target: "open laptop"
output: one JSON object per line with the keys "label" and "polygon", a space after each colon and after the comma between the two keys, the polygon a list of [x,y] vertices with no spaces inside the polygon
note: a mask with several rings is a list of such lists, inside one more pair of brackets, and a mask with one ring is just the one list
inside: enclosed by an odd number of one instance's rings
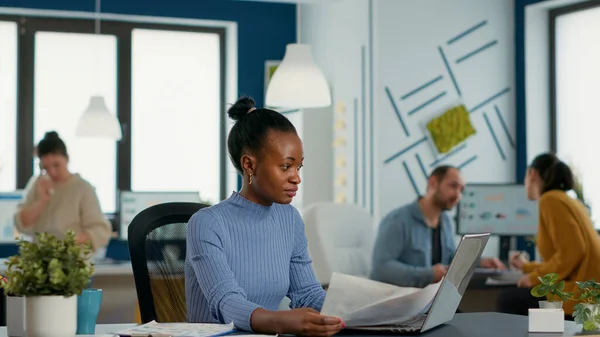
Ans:
{"label": "open laptop", "polygon": [[458,308],[463,295],[476,268],[489,238],[490,234],[474,234],[464,235],[461,239],[453,259],[449,267],[446,275],[443,279],[437,293],[428,307],[424,308],[423,314],[418,316],[411,320],[399,325],[387,325],[356,327],[349,328],[348,330],[353,330],[383,333],[421,333],[448,322],[453,319],[455,313]]}

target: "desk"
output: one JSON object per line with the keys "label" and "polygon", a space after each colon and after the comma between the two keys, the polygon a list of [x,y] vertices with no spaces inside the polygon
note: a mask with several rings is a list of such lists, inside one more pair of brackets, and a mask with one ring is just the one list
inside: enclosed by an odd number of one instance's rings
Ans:
{"label": "desk", "polygon": [[[528,316],[522,316],[497,313],[463,313],[461,314],[456,314],[453,320],[447,324],[443,325],[421,334],[417,334],[412,336],[431,337],[505,337],[512,336],[522,337],[526,336],[531,337],[576,336],[583,328],[570,321],[565,322],[565,334],[535,333],[528,333]],[[381,337],[381,335],[374,335],[351,333],[355,336],[374,337],[376,336]],[[349,335],[342,331],[341,335]]]}
{"label": "desk", "polygon": [[[111,333],[130,328],[135,324],[98,324],[96,328],[96,335],[76,335],[78,336],[95,337],[93,336],[100,337],[112,337],[115,335]],[[6,327],[0,327],[0,337],[8,337]],[[72,337],[70,336],[64,336],[67,337]]]}
{"label": "desk", "polygon": [[[568,336],[574,336],[581,331],[581,326],[577,326],[574,322],[565,322],[565,334],[552,334],[528,333],[528,318],[525,316],[520,316],[496,313],[469,313],[467,314],[456,314],[453,320],[447,324],[431,330],[423,334],[414,336],[431,337],[475,337],[488,336],[495,337],[520,336],[537,337]],[[134,324],[98,324],[96,331],[96,336],[111,336],[105,334],[129,328]],[[342,332],[338,335],[369,336],[368,334],[359,333]],[[6,327],[0,327],[0,337],[7,337]],[[85,335],[91,337],[95,335]]]}
{"label": "desk", "polygon": [[498,311],[497,305],[498,299],[504,289],[517,287],[514,285],[490,285],[486,283],[488,275],[482,275],[474,274],[464,294],[458,309],[463,313],[480,312],[494,312]]}

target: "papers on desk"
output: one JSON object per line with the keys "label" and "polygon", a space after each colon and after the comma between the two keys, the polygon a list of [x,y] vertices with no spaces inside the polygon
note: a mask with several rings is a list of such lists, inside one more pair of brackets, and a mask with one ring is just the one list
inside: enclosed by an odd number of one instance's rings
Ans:
{"label": "papers on desk", "polygon": [[354,276],[337,273],[333,273],[321,313],[325,315],[341,317],[348,327],[384,325],[391,324],[401,324],[409,321],[425,313],[428,309],[440,287],[441,282],[430,285],[422,289],[396,286]]}
{"label": "papers on desk", "polygon": [[523,275],[523,272],[515,270],[507,270],[495,275],[489,276],[486,280],[486,285],[516,285]]}
{"label": "papers on desk", "polygon": [[232,333],[235,331],[233,323],[229,324],[188,323],[160,323],[153,321],[148,323],[120,331],[116,333],[118,336],[125,337],[135,337],[142,336],[146,337],[150,336],[155,337],[205,337],[220,336]]}

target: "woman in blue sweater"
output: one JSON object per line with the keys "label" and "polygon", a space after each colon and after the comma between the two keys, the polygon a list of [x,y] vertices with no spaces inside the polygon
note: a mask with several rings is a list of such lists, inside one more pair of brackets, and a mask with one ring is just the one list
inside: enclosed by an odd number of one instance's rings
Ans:
{"label": "woman in blue sweater", "polygon": [[[253,99],[241,98],[229,110],[227,115],[236,122],[230,132],[227,143],[232,163],[243,177],[243,187],[239,193],[233,192],[229,198],[211,207],[202,209],[191,218],[188,225],[185,273],[187,312],[189,322],[234,323],[239,329],[256,332],[320,336],[331,336],[346,326],[340,318],[319,315],[326,294],[315,277],[308,251],[304,225],[299,212],[290,204],[301,182],[299,171],[303,164],[303,147],[295,128],[286,117],[275,111],[267,109],[255,109]],[[290,297],[292,310],[276,311],[284,296]]]}

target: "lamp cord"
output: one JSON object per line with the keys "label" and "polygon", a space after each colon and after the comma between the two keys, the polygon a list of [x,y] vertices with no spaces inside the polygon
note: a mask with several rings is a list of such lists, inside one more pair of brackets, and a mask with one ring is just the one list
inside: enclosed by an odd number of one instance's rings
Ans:
{"label": "lamp cord", "polygon": [[101,4],[101,0],[96,0],[95,13],[95,32],[96,34],[100,34],[101,25],[100,20]]}
{"label": "lamp cord", "polygon": [[303,6],[299,3],[297,3],[296,17],[297,29],[297,43],[300,44],[302,43],[301,38],[301,6]]}

